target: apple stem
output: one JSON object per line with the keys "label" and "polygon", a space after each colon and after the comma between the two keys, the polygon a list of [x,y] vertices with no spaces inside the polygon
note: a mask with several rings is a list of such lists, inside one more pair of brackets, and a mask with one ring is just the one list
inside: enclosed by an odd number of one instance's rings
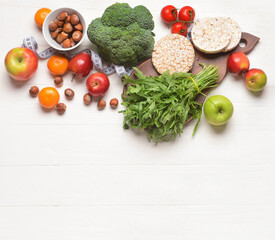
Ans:
{"label": "apple stem", "polygon": [[76,75],[77,74],[73,74],[73,76],[71,80],[72,83],[74,79]]}

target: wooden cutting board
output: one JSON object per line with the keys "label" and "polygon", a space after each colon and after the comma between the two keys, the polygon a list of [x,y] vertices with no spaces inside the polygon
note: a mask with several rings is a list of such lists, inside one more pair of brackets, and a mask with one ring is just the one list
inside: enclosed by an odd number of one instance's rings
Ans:
{"label": "wooden cutting board", "polygon": [[[203,53],[199,51],[195,48],[195,60],[191,72],[195,74],[201,71],[202,67],[198,63],[204,63],[207,65],[213,64],[216,66],[220,66],[219,72],[220,74],[218,84],[223,80],[227,72],[227,60],[228,56],[234,52],[243,52],[246,54],[250,53],[261,38],[259,38],[243,31],[240,43],[245,44],[242,48],[239,44],[239,46],[233,50],[229,52],[213,54],[209,54]],[[155,69],[152,63],[152,59],[149,59],[144,62],[138,66],[138,69],[142,71],[144,75],[149,76],[158,76],[159,74]],[[206,97],[200,94],[197,99],[197,103],[203,103]],[[131,78],[135,79],[134,71],[130,76]],[[202,93],[206,94],[210,91],[207,89]]]}

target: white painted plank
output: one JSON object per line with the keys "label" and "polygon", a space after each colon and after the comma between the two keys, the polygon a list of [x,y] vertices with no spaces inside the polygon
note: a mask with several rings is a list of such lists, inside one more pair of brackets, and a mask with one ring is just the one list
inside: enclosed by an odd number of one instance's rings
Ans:
{"label": "white painted plank", "polygon": [[[156,165],[163,164],[167,165],[171,164],[190,165],[232,164],[236,165],[249,164],[274,164],[274,134],[270,133],[270,128],[266,126],[234,126],[230,125],[223,127],[212,127],[203,119],[194,138],[191,136],[195,122],[189,125],[184,129],[183,135],[174,142],[166,143],[161,143],[156,146],[148,141],[144,133],[136,133],[131,130],[124,130],[120,125],[118,119],[116,124],[78,125],[66,125],[61,122],[57,125],[8,125],[2,127],[1,134],[0,154],[1,152],[0,165],[91,165],[122,164],[137,165],[135,164]],[[258,132],[252,131],[257,128]]]}
{"label": "white painted plank", "polygon": [[77,206],[82,205],[152,205],[215,206],[248,206],[252,205],[263,206],[275,206],[275,192],[274,165],[266,166],[234,166],[230,165],[214,166],[146,166],[140,165],[130,166],[123,166],[47,166],[36,167],[32,166],[18,167],[0,167],[0,206],[25,206],[56,205],[60,206],[69,205]]}
{"label": "white painted plank", "polygon": [[28,239],[31,240],[58,240],[62,239],[73,240],[88,240],[92,239],[101,240],[127,240],[131,239],[138,240],[180,240],[184,239],[193,240],[233,240],[274,240],[275,235],[274,224],[274,207],[252,207],[248,206],[234,207],[179,207],[137,206],[135,207],[20,207],[0,208],[0,233],[1,239],[8,240]]}

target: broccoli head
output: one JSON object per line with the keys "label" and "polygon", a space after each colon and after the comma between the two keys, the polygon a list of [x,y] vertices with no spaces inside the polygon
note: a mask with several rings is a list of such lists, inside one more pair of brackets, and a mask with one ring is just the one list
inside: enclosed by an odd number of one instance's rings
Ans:
{"label": "broccoli head", "polygon": [[152,16],[149,10],[145,7],[141,5],[134,8],[132,8],[126,3],[115,3],[106,9],[101,18],[94,19],[89,26],[87,31],[88,37],[92,43],[96,45],[98,53],[105,61],[111,62],[117,65],[122,65],[126,67],[131,67],[137,65],[138,63],[151,57],[154,45],[154,35],[152,31],[154,28],[154,24]]}

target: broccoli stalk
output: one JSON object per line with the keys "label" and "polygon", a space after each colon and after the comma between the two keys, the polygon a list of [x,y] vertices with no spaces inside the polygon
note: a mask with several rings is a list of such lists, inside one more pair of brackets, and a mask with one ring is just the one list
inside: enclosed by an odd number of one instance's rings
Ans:
{"label": "broccoli stalk", "polygon": [[126,3],[117,3],[108,7],[103,14],[101,18],[94,19],[89,26],[87,31],[88,37],[92,43],[96,45],[98,53],[105,61],[111,62],[117,65],[121,65],[128,67],[136,66],[138,63],[151,57],[154,45],[154,35],[152,31],[154,28],[154,23],[150,11],[145,7],[141,5],[134,8],[132,8]]}

